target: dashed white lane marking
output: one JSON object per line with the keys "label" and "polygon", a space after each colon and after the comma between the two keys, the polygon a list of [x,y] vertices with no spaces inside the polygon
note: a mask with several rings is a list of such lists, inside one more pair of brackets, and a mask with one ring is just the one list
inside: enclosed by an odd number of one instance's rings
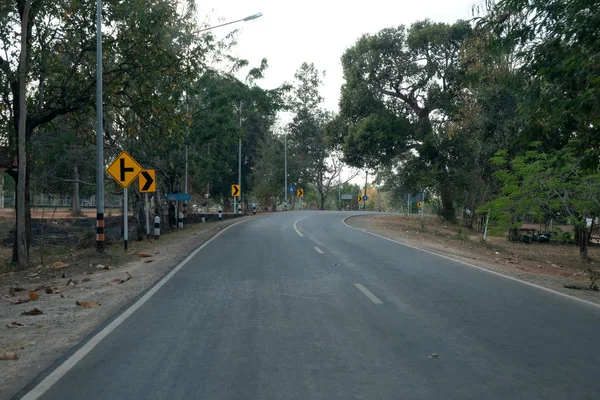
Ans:
{"label": "dashed white lane marking", "polygon": [[424,249],[404,243],[376,234],[364,229],[354,227],[348,224],[346,221],[355,216],[347,216],[341,221],[345,226],[351,229],[371,235],[379,238],[388,241],[410,248],[433,255],[480,270],[481,271],[500,277],[550,293],[554,295],[584,304],[596,308],[600,308],[600,305],[587,300],[582,299],[548,288],[529,282],[525,281],[494,271],[463,261],[437,253],[436,252]]}
{"label": "dashed white lane marking", "polygon": [[314,247],[314,248],[319,254],[323,254],[324,252],[318,247]]}
{"label": "dashed white lane marking", "polygon": [[353,285],[357,288],[367,297],[375,304],[383,304],[383,302],[376,296],[365,287],[361,284],[357,283]]}

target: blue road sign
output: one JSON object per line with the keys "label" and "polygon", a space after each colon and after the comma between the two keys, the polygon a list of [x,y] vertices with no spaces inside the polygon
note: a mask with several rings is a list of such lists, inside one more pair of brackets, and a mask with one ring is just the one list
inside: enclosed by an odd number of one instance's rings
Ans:
{"label": "blue road sign", "polygon": [[190,194],[176,193],[178,194],[167,194],[167,200],[170,201],[189,201],[191,197],[190,198]]}
{"label": "blue road sign", "polygon": [[364,201],[368,201],[368,196],[366,195],[364,195],[363,198]]}
{"label": "blue road sign", "polygon": [[289,186],[288,188],[288,192],[291,193],[295,193],[295,187],[293,186]]}

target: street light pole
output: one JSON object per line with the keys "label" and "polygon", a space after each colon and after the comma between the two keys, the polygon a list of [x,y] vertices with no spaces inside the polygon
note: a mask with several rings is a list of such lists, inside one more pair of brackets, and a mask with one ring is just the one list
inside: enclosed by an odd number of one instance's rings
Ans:
{"label": "street light pole", "polygon": [[[239,119],[240,135],[238,142],[238,175],[239,195],[240,193],[238,208],[241,208],[242,193],[241,180],[242,157],[242,142],[241,138],[242,118],[242,102],[240,101],[239,115]],[[236,200],[234,196],[234,216],[237,212],[237,209],[235,209]]]}
{"label": "street light pole", "polygon": [[104,169],[103,146],[103,131],[102,76],[102,0],[97,0],[97,31],[96,40],[97,44],[96,59],[96,115],[97,121],[96,144],[96,169],[96,209],[97,213],[96,222],[96,246],[98,252],[104,252]]}
{"label": "street light pole", "polygon": [[229,25],[240,22],[245,22],[253,20],[260,18],[263,14],[260,12],[257,13],[252,15],[245,18],[225,23],[210,27],[205,28],[198,30],[198,32],[202,32]]}
{"label": "street light pole", "polygon": [[287,133],[285,133],[284,136],[284,187],[285,199],[284,206],[284,210],[287,211],[288,198],[287,177],[288,177],[287,170]]}

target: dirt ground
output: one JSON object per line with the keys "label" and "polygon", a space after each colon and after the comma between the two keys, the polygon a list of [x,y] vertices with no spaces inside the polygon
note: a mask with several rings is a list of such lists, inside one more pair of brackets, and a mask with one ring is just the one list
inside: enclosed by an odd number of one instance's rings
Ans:
{"label": "dirt ground", "polygon": [[528,244],[508,242],[506,237],[488,237],[484,243],[480,233],[456,225],[446,224],[431,216],[425,218],[423,229],[419,218],[402,215],[370,215],[350,218],[346,221],[350,225],[413,246],[434,252],[472,264],[579,298],[600,304],[600,291],[567,289],[564,285],[572,285],[586,289],[590,283],[588,268],[600,269],[600,245],[590,245],[589,251],[590,263],[579,260],[578,246],[553,243],[532,243]]}
{"label": "dirt ground", "polygon": [[[196,248],[225,227],[241,220],[233,219],[219,222],[191,225],[183,230],[164,235],[159,240],[132,242],[127,253],[122,246],[113,246],[103,255],[98,255],[93,249],[73,250],[65,253],[46,256],[45,264],[18,272],[7,272],[0,274],[0,373],[2,380],[0,387],[0,399],[10,398],[70,348],[79,343],[82,339],[155,282]],[[40,315],[23,315],[39,309]],[[12,357],[13,352],[17,359],[1,360]],[[5,253],[11,249],[4,248]]]}

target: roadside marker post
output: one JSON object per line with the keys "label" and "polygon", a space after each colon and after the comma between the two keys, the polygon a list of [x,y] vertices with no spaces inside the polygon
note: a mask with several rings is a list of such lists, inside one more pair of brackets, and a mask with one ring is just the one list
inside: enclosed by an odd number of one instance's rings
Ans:
{"label": "roadside marker post", "polygon": [[154,219],[154,237],[155,239],[159,239],[160,235],[160,219],[159,215],[156,215]]}
{"label": "roadside marker post", "polygon": [[241,216],[242,216],[242,208],[240,203],[238,203],[238,215]]}
{"label": "roadside marker post", "polygon": [[206,222],[205,217],[205,210],[203,206],[201,209],[201,222],[204,222],[202,223]]}
{"label": "roadside marker post", "polygon": [[252,205],[253,213],[255,216],[256,214],[256,204],[254,204]]}
{"label": "roadside marker post", "polygon": [[179,212],[178,217],[178,226],[181,230],[183,227],[183,220],[184,214],[181,212]]}
{"label": "roadside marker post", "polygon": [[218,218],[221,222],[222,218],[222,212],[223,210],[221,205],[219,205],[218,208]]}

